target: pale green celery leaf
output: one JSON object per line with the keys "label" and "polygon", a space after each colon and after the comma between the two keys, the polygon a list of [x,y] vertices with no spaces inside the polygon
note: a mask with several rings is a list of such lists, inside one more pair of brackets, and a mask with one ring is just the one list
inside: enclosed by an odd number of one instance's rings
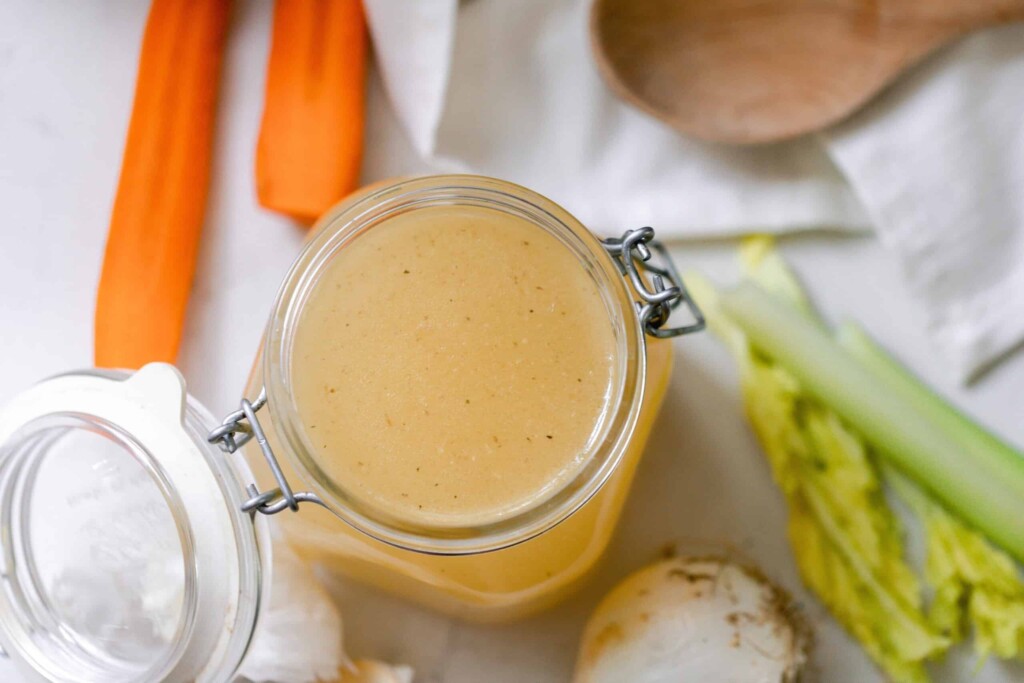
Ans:
{"label": "pale green celery leaf", "polygon": [[748,351],[744,359],[742,383],[747,414],[769,460],[775,478],[786,496],[789,512],[789,535],[803,579],[894,681],[928,681],[923,662],[945,651],[949,641],[928,624],[921,609],[918,581],[904,560],[900,527],[882,497],[879,475],[862,442],[831,412],[802,393],[795,379],[784,369]]}
{"label": "pale green celery leaf", "polygon": [[933,624],[954,639],[963,639],[969,623],[974,629],[974,647],[980,658],[992,654],[1004,659],[1024,657],[1024,586],[1012,559],[929,497],[907,478],[887,468],[886,477],[898,494],[920,518],[924,526],[927,540],[926,579],[935,591],[929,616]]}
{"label": "pale green celery leaf", "polygon": [[844,425],[835,414],[820,405],[812,403],[813,408],[806,419],[807,432],[813,443],[814,450],[825,466],[811,474],[823,495],[832,505],[835,517],[846,523],[854,550],[878,573],[886,577],[890,589],[909,605],[917,609],[921,607],[920,586],[916,576],[904,560],[904,551],[901,527],[885,501],[880,475],[863,442]]}

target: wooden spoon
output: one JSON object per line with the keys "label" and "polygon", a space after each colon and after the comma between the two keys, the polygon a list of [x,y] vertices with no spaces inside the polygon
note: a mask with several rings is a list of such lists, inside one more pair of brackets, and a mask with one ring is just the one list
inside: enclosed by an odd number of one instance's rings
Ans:
{"label": "wooden spoon", "polygon": [[740,144],[776,141],[820,129],[852,113],[916,61],[949,41],[979,27],[1024,19],[1024,0],[595,0],[591,15],[591,37],[598,64],[606,81],[623,99],[689,135],[708,140]]}

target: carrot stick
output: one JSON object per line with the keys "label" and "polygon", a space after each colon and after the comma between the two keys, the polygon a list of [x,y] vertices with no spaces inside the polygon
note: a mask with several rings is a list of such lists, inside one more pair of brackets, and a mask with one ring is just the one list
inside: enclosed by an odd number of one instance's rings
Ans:
{"label": "carrot stick", "polygon": [[178,351],[189,292],[191,288],[208,187],[217,90],[231,0],[153,0],[142,43],[135,96],[99,286],[95,322],[95,363],[101,367],[137,368],[150,361],[174,361]]}
{"label": "carrot stick", "polygon": [[276,0],[271,49],[268,63],[264,110],[256,153],[256,182],[260,205],[310,223],[357,187],[362,153],[367,37],[361,0]]}

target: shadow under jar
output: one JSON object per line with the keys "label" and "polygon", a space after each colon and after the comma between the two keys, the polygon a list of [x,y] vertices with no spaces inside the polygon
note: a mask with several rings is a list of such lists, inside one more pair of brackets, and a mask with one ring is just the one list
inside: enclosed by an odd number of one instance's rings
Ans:
{"label": "shadow under jar", "polygon": [[[644,270],[651,230],[634,231],[625,241],[601,241],[562,208],[529,190],[499,180],[470,176],[436,176],[371,187],[323,216],[281,287],[246,393],[258,409],[266,444],[251,441],[243,448],[254,463],[266,513],[312,501],[280,516],[289,541],[302,555],[333,570],[460,617],[489,621],[519,618],[564,598],[594,564],[607,545],[668,382],[673,355],[669,335],[701,328],[698,323],[671,331],[665,323],[671,306],[685,299],[685,292]],[[280,469],[276,475],[262,462],[271,450]]]}

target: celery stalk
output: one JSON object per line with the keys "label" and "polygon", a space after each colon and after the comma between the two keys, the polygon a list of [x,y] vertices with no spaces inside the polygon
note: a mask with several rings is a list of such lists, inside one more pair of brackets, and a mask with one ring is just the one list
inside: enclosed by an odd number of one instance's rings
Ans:
{"label": "celery stalk", "polygon": [[[704,309],[709,328],[725,341],[738,361],[746,411],[788,505],[790,539],[802,579],[895,682],[920,683],[929,680],[924,663],[937,658],[970,631],[979,657],[1019,658],[1024,650],[1024,587],[1011,556],[992,545],[983,533],[1019,552],[1019,526],[1012,523],[1023,498],[1024,460],[1018,452],[968,419],[929,390],[853,325],[840,329],[837,340],[814,311],[811,301],[769,237],[745,240],[740,252],[747,287],[723,294],[700,274],[687,274],[688,289]],[[899,522],[883,496],[881,467],[892,488],[921,521],[927,540],[926,580],[934,590],[925,615],[916,575],[905,559]],[[962,519],[917,484],[923,484],[961,510]]]}
{"label": "celery stalk", "polygon": [[[744,332],[720,309],[717,288],[697,273],[686,275],[687,287],[702,307],[711,330],[725,341],[739,364],[745,410],[787,503],[789,536],[802,579],[893,680],[900,683],[924,683],[929,680],[923,663],[944,653],[951,642],[929,622],[923,610],[917,577],[904,559],[901,525],[886,503],[875,459],[860,437],[848,428],[831,409],[808,395],[785,367],[753,349]],[[744,243],[744,269],[748,276],[814,324],[819,323],[797,280],[774,251],[757,241]]]}
{"label": "celery stalk", "polygon": [[717,296],[722,311],[749,339],[753,346],[786,368],[807,392],[829,406],[892,463],[1020,561],[1024,561],[1024,465],[1019,454],[1008,448],[994,448],[989,438],[969,438],[969,430],[951,425],[955,419],[934,420],[935,409],[922,409],[920,400],[911,400],[906,390],[892,390],[893,380],[881,380],[877,371],[864,365],[837,345],[828,332],[815,324],[805,314],[747,281]]}
{"label": "celery stalk", "polygon": [[852,355],[886,384],[886,390],[899,394],[910,403],[924,416],[936,423],[942,423],[947,433],[964,449],[977,448],[999,455],[993,459],[996,466],[1006,467],[1004,475],[1015,482],[1024,481],[1024,456],[1002,440],[973,421],[928,388],[922,382],[878,345],[870,336],[854,323],[846,321],[837,328],[835,336],[839,345]]}

